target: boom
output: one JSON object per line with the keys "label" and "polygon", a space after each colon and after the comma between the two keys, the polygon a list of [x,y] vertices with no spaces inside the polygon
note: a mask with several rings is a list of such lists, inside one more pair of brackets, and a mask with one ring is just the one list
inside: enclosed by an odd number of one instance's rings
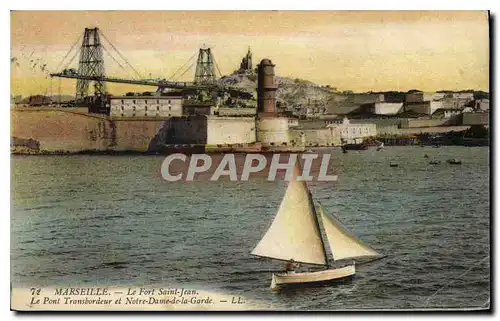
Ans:
{"label": "boom", "polygon": [[195,84],[191,82],[173,82],[165,80],[142,80],[100,76],[90,76],[82,75],[72,69],[67,69],[60,73],[51,73],[50,76],[53,77],[86,80],[91,81],[106,82],[141,85],[156,87],[158,92],[166,88],[181,89],[208,89],[226,91],[241,94],[248,94],[248,92],[242,89],[232,87],[228,87],[217,84]]}

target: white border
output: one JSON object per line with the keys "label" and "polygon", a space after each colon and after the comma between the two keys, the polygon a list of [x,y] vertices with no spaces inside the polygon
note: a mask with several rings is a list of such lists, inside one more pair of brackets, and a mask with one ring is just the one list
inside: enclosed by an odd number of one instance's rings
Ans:
{"label": "white border", "polygon": [[[7,263],[10,259],[10,240],[9,236],[10,224],[10,150],[8,146],[10,142],[10,65],[9,61],[10,53],[10,10],[118,10],[222,10],[315,10],[319,9],[328,10],[489,10],[498,15],[500,1],[489,0],[461,1],[446,1],[424,0],[407,2],[395,0],[371,1],[352,0],[339,2],[323,1],[305,1],[295,2],[284,0],[266,1],[262,0],[242,1],[213,0],[197,1],[116,1],[88,0],[79,2],[75,1],[33,1],[18,0],[14,2],[2,2],[2,9],[1,30],[3,34],[1,67],[3,78],[3,97],[6,102],[0,128],[2,132],[0,136],[2,143],[2,167],[6,169],[1,184],[1,204],[5,206],[2,215],[3,220],[1,238],[3,259],[0,297],[2,320],[10,320],[17,316],[10,309],[10,296],[9,287],[10,269]],[[59,315],[58,318],[68,318],[99,319],[110,318],[114,319],[131,318],[146,318],[148,313],[141,315],[93,315],[77,316]],[[307,319],[326,318],[330,316],[324,314],[318,315],[300,315],[286,314],[279,317],[294,318],[298,317]],[[159,316],[171,319],[182,319],[194,317],[205,317],[208,315],[199,314],[185,316],[172,314]],[[272,320],[277,315],[268,315],[250,314],[236,316],[240,318],[257,317],[262,320]],[[388,316],[383,314],[368,315],[364,314],[354,316],[362,319],[379,320]],[[235,317],[235,315],[212,315],[207,316],[214,318],[220,318]],[[469,316],[452,315],[453,319],[471,318]],[[34,317],[54,318],[54,315],[34,315]],[[497,110],[494,123],[499,125],[500,121]],[[440,315],[419,315],[424,318],[433,318]],[[495,130],[495,142],[499,140],[499,130]],[[345,314],[341,315],[333,315],[333,317],[354,317]],[[498,29],[498,16],[496,16],[495,35]],[[494,230],[497,231],[496,226],[500,218],[496,216]],[[489,92],[497,92],[498,84],[493,88]],[[494,196],[496,200],[500,191],[496,190]],[[493,246],[496,255],[498,254],[497,247]],[[497,76],[496,69],[491,72]],[[494,111],[498,104],[491,107]],[[403,316],[411,318],[411,314]],[[495,160],[495,166],[500,161]],[[498,309],[496,302],[492,302]],[[494,280],[498,279],[497,273]]]}

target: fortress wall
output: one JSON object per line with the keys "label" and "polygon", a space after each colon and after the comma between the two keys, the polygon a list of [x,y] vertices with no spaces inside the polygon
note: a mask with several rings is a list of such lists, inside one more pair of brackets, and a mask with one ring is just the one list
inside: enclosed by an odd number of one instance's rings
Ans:
{"label": "fortress wall", "polygon": [[463,131],[469,128],[471,126],[434,126],[436,127],[414,128],[402,128],[398,129],[393,132],[387,132],[384,134],[403,135],[411,135],[427,133],[437,134],[440,133],[454,132]]}
{"label": "fortress wall", "polygon": [[377,126],[377,133],[378,135],[383,134],[398,134],[400,130],[397,125],[390,125],[386,126]]}
{"label": "fortress wall", "polygon": [[145,121],[117,121],[111,120],[104,116],[88,114],[72,108],[58,109],[28,108],[24,109],[11,109],[11,137],[23,139],[32,139],[39,142],[40,150],[50,152],[59,152],[102,151],[110,150],[117,151],[147,151],[150,142],[157,133],[163,122],[159,120]]}
{"label": "fortress wall", "polygon": [[341,142],[339,132],[333,128],[322,128],[320,129],[293,129],[289,131],[290,140],[295,142],[295,144],[301,144],[302,140],[301,134],[304,134],[305,146],[337,146],[341,145]]}
{"label": "fortress wall", "polygon": [[40,150],[51,151],[77,152],[84,150],[105,150],[112,144],[113,130],[110,121],[97,117],[84,116],[81,114],[68,112],[57,110],[11,110],[11,136],[23,139],[32,139],[40,142]]}
{"label": "fortress wall", "polygon": [[323,129],[304,130],[305,137],[306,141],[306,146],[313,146],[317,145],[322,146],[329,146],[333,145],[337,146],[341,145],[341,142],[339,132],[332,128],[326,128]]}
{"label": "fortress wall", "polygon": [[465,125],[489,125],[489,113],[485,113],[484,112],[480,113],[464,113],[463,116],[462,124]]}
{"label": "fortress wall", "polygon": [[377,127],[377,131],[381,128],[385,127],[394,126],[398,127],[402,125],[401,124],[402,119],[400,118],[370,118],[366,119],[349,119],[350,124],[375,124]]}
{"label": "fortress wall", "polygon": [[302,145],[304,141],[305,143],[305,138],[302,137],[305,135],[305,134],[303,129],[290,129],[289,132],[289,138],[291,145]]}
{"label": "fortress wall", "polygon": [[445,126],[449,126],[458,125],[458,119],[456,116],[455,118],[445,119],[406,119],[402,120],[401,124],[401,128],[409,128],[428,127]]}
{"label": "fortress wall", "polygon": [[117,143],[110,146],[114,151],[134,151],[147,152],[151,141],[157,134],[165,121],[157,120],[137,121],[133,120],[125,121],[119,120],[121,121],[113,121],[112,124],[114,124],[116,128],[116,137],[113,141]]}
{"label": "fortress wall", "polygon": [[165,122],[165,127],[161,130],[166,132],[166,137],[165,143],[172,144],[207,144],[207,127],[208,125],[206,116],[188,116],[186,117],[174,117]]}
{"label": "fortress wall", "polygon": [[208,118],[207,137],[207,144],[230,144],[253,143],[256,141],[255,118],[227,117],[221,118],[213,117]]}
{"label": "fortress wall", "polygon": [[[71,108],[60,109],[52,108],[25,108],[11,110],[11,121],[12,125],[11,136],[16,138],[16,145],[23,145],[19,142],[32,140],[31,145],[26,147],[32,150],[39,142],[39,150],[49,152],[65,152],[72,153],[86,151],[129,151],[142,152],[160,150],[164,144],[231,144],[254,143],[256,139],[254,118],[230,117],[212,117],[200,116],[176,117],[165,119],[125,119],[110,118],[106,116],[90,114]],[[17,148],[18,152],[23,149]]]}
{"label": "fortress wall", "polygon": [[289,138],[288,119],[283,117],[261,117],[257,122],[257,139],[264,144],[271,144],[280,145],[284,143],[288,144],[290,140]]}

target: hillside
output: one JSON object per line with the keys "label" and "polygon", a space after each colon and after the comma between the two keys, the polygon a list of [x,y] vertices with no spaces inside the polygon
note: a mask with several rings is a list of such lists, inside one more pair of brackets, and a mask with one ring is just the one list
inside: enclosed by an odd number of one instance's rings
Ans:
{"label": "hillside", "polygon": [[[300,79],[296,79],[285,77],[276,76],[276,82],[278,86],[277,97],[277,101],[284,103],[288,106],[305,105],[309,103],[312,104],[316,101],[325,103],[332,101],[343,100],[344,96],[329,87],[323,87],[309,81]],[[230,75],[222,77],[219,81],[222,85],[239,87],[255,93],[255,89],[257,86],[257,75],[254,73],[248,73],[244,74],[240,73],[234,73]]]}

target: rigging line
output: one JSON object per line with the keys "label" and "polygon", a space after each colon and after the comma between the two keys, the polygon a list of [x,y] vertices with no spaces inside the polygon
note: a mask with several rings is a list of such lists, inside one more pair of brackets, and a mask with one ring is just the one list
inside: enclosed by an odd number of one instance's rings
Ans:
{"label": "rigging line", "polygon": [[440,291],[453,283],[455,280],[464,276],[474,268],[478,266],[491,256],[488,255],[480,261],[471,267],[466,271],[453,280],[449,282],[437,290],[430,296],[425,300],[425,308],[428,304],[428,301],[432,298]]}
{"label": "rigging line", "polygon": [[173,79],[174,76],[188,64],[189,64],[194,57],[199,53],[195,52],[183,65],[179,68],[168,78],[169,80]]}
{"label": "rigging line", "polygon": [[[178,79],[188,72],[190,70],[193,68],[194,64],[188,64],[190,61],[194,56],[189,59],[181,68],[183,67],[185,69],[178,69],[175,74],[177,74],[179,71],[184,70],[180,75],[176,75],[175,79]],[[170,80],[168,81],[175,81],[173,77],[172,77],[168,79]]]}
{"label": "rigging line", "polygon": [[127,60],[118,50],[106,37],[102,32],[102,31],[99,30],[99,34],[103,37],[118,54],[124,61],[137,75],[141,80],[142,78],[142,77],[137,71]]}
{"label": "rigging line", "polygon": [[[59,69],[63,63],[64,61],[76,45],[80,40],[82,36],[82,34],[80,34],[80,35],[76,41],[71,47],[70,49],[66,54],[55,70],[58,71],[59,71]],[[77,51],[78,53],[78,50]]]}
{"label": "rigging line", "polygon": [[192,65],[188,66],[188,67],[183,73],[178,76],[179,78],[183,76],[189,71],[190,71],[193,66],[194,65]]}
{"label": "rigging line", "polygon": [[222,74],[219,69],[218,65],[214,57],[212,55],[212,58],[214,62],[216,68],[219,73],[220,78],[222,78]]}
{"label": "rigging line", "polygon": [[126,73],[128,75],[132,77],[125,67],[118,62],[109,52],[101,43],[101,46],[106,54],[118,64],[120,68],[122,68]]}
{"label": "rigging line", "polygon": [[64,69],[67,69],[69,66],[73,61],[76,57],[78,55],[79,51],[77,50],[71,59],[64,67]]}

